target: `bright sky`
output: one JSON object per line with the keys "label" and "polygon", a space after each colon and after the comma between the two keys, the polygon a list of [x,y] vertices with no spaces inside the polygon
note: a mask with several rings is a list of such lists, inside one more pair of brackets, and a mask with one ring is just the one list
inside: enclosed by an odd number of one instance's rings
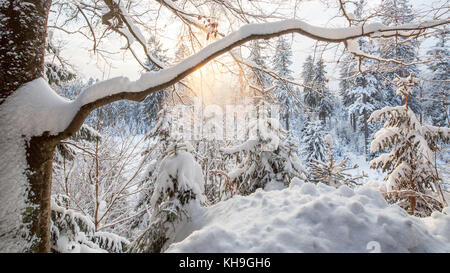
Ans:
{"label": "bright sky", "polygon": [[[65,48],[64,54],[77,69],[80,74],[87,78],[91,77],[101,79],[105,79],[117,76],[126,76],[132,79],[137,79],[142,71],[140,67],[132,57],[130,53],[120,53],[115,56],[111,67],[105,66],[100,57],[93,55],[86,50],[91,48],[92,44],[88,43],[82,39],[71,39]],[[302,4],[297,17],[311,24],[322,26],[346,26],[346,22],[342,19],[329,20],[336,15],[336,8],[327,8],[322,1],[314,0],[310,1],[306,1]],[[315,41],[297,34],[293,34],[294,39],[292,47],[293,53],[293,65],[291,69],[294,71],[294,77],[298,79],[302,69],[302,65],[304,61],[309,54],[314,54]],[[337,89],[338,85],[337,81],[332,79],[338,77],[338,68],[335,63],[336,57],[336,50],[332,49],[325,52],[324,58],[327,64],[328,76],[331,77],[330,85],[331,89]],[[443,1],[417,0],[411,1],[416,9],[422,9],[427,6],[434,5]],[[165,29],[165,33],[172,35],[179,35],[176,31],[177,26],[168,24]],[[125,44],[124,40],[111,41],[111,47],[119,51],[120,47]],[[163,47],[169,47],[174,44],[170,39],[162,42]],[[369,6],[377,6],[381,0],[369,0]]]}

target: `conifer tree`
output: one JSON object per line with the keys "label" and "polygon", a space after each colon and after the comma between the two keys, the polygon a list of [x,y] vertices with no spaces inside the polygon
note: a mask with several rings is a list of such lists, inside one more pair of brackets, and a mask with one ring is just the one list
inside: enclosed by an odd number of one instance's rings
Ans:
{"label": "conifer tree", "polygon": [[328,85],[327,87],[328,80],[326,77],[325,65],[322,58],[316,64],[314,71],[315,73],[314,78],[314,82],[313,86],[315,87],[315,91],[319,94],[319,100],[317,106],[317,110],[319,114],[319,118],[323,121],[324,125],[326,125],[326,121],[333,109],[333,97],[329,90]]}
{"label": "conifer tree", "polygon": [[431,118],[432,124],[436,126],[441,126],[448,127],[450,123],[449,117],[450,113],[450,104],[449,106],[448,101],[450,86],[448,80],[450,72],[449,73],[450,61],[450,53],[448,49],[448,32],[442,32],[436,38],[438,39],[435,45],[426,53],[435,59],[427,65],[427,67],[431,74],[427,87],[424,91],[424,112],[427,117]]}
{"label": "conifer tree", "polygon": [[303,100],[305,105],[309,107],[308,112],[311,113],[316,113],[325,125],[327,118],[332,111],[333,107],[333,97],[329,91],[327,84],[328,80],[326,77],[325,65],[322,59],[318,60],[315,65],[312,58],[313,57],[308,56],[303,66],[303,73],[302,71],[303,82],[305,86],[303,90]]}
{"label": "conifer tree", "polygon": [[[263,69],[267,69],[268,67],[266,63],[267,56],[264,55],[262,46],[260,42],[254,41],[252,43],[252,47],[250,55],[250,60],[258,67]],[[264,89],[268,87],[271,82],[269,75],[262,70],[256,68],[252,68],[249,74],[249,78],[251,83],[259,88]],[[258,95],[255,91],[252,95]]]}
{"label": "conifer tree", "polygon": [[[277,80],[275,84],[276,88],[273,92],[276,96],[279,102],[282,107],[283,114],[282,119],[285,128],[289,133],[291,129],[295,129],[296,128],[291,128],[297,115],[295,114],[300,112],[294,96],[297,96],[299,90],[291,84],[285,81],[281,80]],[[285,36],[281,36],[277,41],[275,52],[272,59],[273,71],[283,78],[288,80],[292,80],[292,72],[290,68],[292,61],[292,52],[288,43]]]}
{"label": "conifer tree", "polygon": [[304,87],[303,92],[303,98],[305,105],[309,107],[309,108],[313,108],[317,106],[319,102],[320,98],[317,92],[314,91],[314,73],[315,71],[314,66],[314,62],[311,55],[309,55],[305,61],[303,65],[302,75]]}
{"label": "conifer tree", "polygon": [[68,208],[69,204],[69,200],[66,196],[60,195],[52,195],[51,226],[51,248],[52,252],[62,253],[93,252],[112,252],[119,253],[124,252],[129,243],[127,239],[110,232],[96,232],[94,224],[90,218],[76,210]]}
{"label": "conifer tree", "polygon": [[236,146],[224,149],[224,152],[228,154],[242,154],[242,160],[228,175],[232,183],[236,185],[239,193],[246,195],[253,193],[257,188],[264,188],[270,181],[281,183],[287,186],[294,177],[303,178],[304,169],[296,154],[297,148],[296,143],[291,140],[286,140],[286,132],[283,130],[277,117],[271,116],[270,105],[263,98],[259,98],[256,110],[256,116],[249,121],[248,128],[248,140],[241,144]]}
{"label": "conifer tree", "polygon": [[399,205],[410,213],[419,216],[429,216],[433,210],[441,210],[445,200],[440,187],[441,178],[434,165],[434,152],[439,149],[438,140],[448,142],[450,132],[449,128],[440,128],[420,123],[415,114],[409,106],[408,100],[414,86],[419,83],[412,73],[406,78],[397,77],[395,81],[398,95],[405,100],[405,104],[401,106],[383,108],[372,113],[369,121],[386,120],[382,129],[375,133],[371,146],[371,152],[384,151],[391,148],[391,151],[383,153],[369,163],[371,168],[379,168],[389,173],[385,178],[388,182],[386,196],[387,200]]}
{"label": "conifer tree", "polygon": [[313,120],[309,119],[305,124],[302,130],[302,138],[303,148],[302,153],[305,160],[308,163],[313,159],[324,161],[326,160],[326,149],[324,139],[325,135],[323,122],[319,120]]}
{"label": "conifer tree", "polygon": [[373,131],[373,125],[368,123],[368,118],[373,111],[381,108],[384,104],[382,93],[379,92],[380,88],[379,78],[377,74],[369,71],[367,71],[353,78],[353,83],[347,92],[348,95],[352,96],[353,102],[348,107],[348,111],[352,116],[357,117],[356,120],[359,125],[359,130],[363,132],[364,136],[364,151],[367,156],[369,153],[368,147],[369,137]]}
{"label": "conifer tree", "polygon": [[[143,103],[138,104],[139,109],[143,115],[137,118],[142,118],[145,122],[145,124],[151,124],[155,118],[158,112],[161,108],[164,101],[167,95],[166,90],[162,90],[151,94],[144,99]],[[153,35],[149,41],[149,47],[152,49],[151,52],[152,57],[158,61],[163,64],[167,63],[169,60],[166,56],[166,50],[163,49],[160,41],[155,37]],[[145,64],[150,71],[157,71],[161,69],[149,60],[147,60]]]}
{"label": "conifer tree", "polygon": [[358,164],[351,167],[345,167],[348,161],[348,157],[344,158],[342,161],[338,162],[335,161],[333,155],[332,144],[333,140],[330,134],[325,135],[325,140],[327,147],[328,162],[326,162],[312,158],[309,164],[310,171],[308,177],[308,181],[315,183],[324,183],[331,186],[338,187],[342,185],[346,185],[350,186],[359,185],[358,179],[360,179],[366,175],[364,175],[355,177],[350,174],[346,173],[345,171],[358,168]]}
{"label": "conifer tree", "polygon": [[[380,40],[380,56],[385,59],[394,59],[399,60],[404,64],[408,64],[418,60],[417,58],[419,43],[415,40],[396,37],[397,38],[384,39]],[[379,12],[382,16],[383,23],[389,26],[393,26],[410,23],[415,19],[414,11],[409,1],[410,0],[383,0],[380,5]],[[403,104],[397,95],[396,97],[392,82],[396,79],[397,75],[404,78],[408,77],[410,73],[417,75],[419,71],[417,65],[404,65],[393,62],[388,62],[383,65],[383,74],[386,79],[384,86],[384,95],[387,101],[391,103],[391,107]],[[409,107],[411,107],[414,112],[421,113],[421,106],[418,99],[420,91],[419,86],[416,86],[412,91],[414,92],[409,95]]]}
{"label": "conifer tree", "polygon": [[200,165],[195,160],[191,153],[193,150],[191,145],[180,140],[174,142],[167,148],[165,156],[159,168],[150,202],[151,212],[150,225],[143,231],[131,245],[129,249],[130,252],[158,253],[164,251],[173,241],[180,230],[186,222],[190,220],[189,209],[192,206],[198,206],[201,202],[205,202],[204,189],[204,179]]}
{"label": "conifer tree", "polygon": [[[339,92],[342,98],[343,106],[348,107],[353,104],[356,100],[355,93],[350,91],[355,87],[356,82],[355,80],[355,76],[359,71],[359,62],[363,61],[359,59],[355,55],[350,52],[345,51],[343,57],[340,61],[340,75],[342,80],[339,83]],[[354,13],[355,20],[362,20],[363,12],[366,2],[365,0],[361,0],[356,3],[356,7]],[[358,131],[357,130],[357,122],[358,118],[356,113],[352,112],[349,112],[349,120],[354,132]],[[364,46],[363,45],[364,38],[358,38],[357,40],[360,47]]]}
{"label": "conifer tree", "polygon": [[149,226],[152,212],[150,204],[150,200],[153,194],[161,163],[165,156],[168,148],[173,143],[173,139],[171,135],[172,123],[172,115],[167,106],[158,113],[156,123],[150,132],[146,136],[146,140],[149,146],[144,150],[143,154],[147,159],[147,165],[144,176],[139,182],[137,186],[140,190],[134,210],[134,213],[138,215],[132,221],[131,227],[134,235],[141,232]]}

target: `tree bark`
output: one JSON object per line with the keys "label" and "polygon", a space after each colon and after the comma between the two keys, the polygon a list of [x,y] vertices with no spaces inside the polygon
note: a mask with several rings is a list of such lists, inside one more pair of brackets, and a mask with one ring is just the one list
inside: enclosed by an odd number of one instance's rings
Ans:
{"label": "tree bark", "polygon": [[353,131],[354,132],[356,132],[356,118],[354,113],[352,113],[351,116],[351,123]]}
{"label": "tree bark", "polygon": [[[44,75],[44,62],[48,15],[52,0],[10,0],[0,4],[0,105],[19,88],[26,83]],[[26,144],[27,158],[26,157],[28,167],[25,171],[29,184],[28,196],[25,196],[26,208],[22,215],[23,223],[29,231],[27,239],[31,244],[31,248],[22,250],[28,252],[50,252],[50,207],[52,164],[54,150],[57,142],[56,138],[45,135],[32,137]]]}
{"label": "tree bark", "polygon": [[52,0],[10,0],[0,5],[0,84],[1,88],[0,99],[0,105],[10,95],[21,86],[26,83],[42,76],[44,72],[44,63],[46,32],[48,14]]}
{"label": "tree bark", "polygon": [[51,188],[52,180],[52,167],[54,151],[58,140],[45,135],[38,137],[33,137],[29,142],[27,146],[27,161],[28,165],[27,176],[30,186],[30,190],[27,197],[27,209],[23,218],[24,224],[28,226],[32,240],[32,248],[26,251],[33,252],[50,252],[50,236]]}

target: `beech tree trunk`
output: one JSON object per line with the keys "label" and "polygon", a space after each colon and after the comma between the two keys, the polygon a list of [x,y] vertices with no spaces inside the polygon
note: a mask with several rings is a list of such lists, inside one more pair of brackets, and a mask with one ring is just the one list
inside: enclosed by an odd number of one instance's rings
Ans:
{"label": "beech tree trunk", "polygon": [[52,167],[54,151],[58,141],[53,138],[46,136],[34,137],[29,141],[27,147],[27,157],[28,169],[27,175],[30,185],[30,190],[27,198],[28,204],[35,206],[26,212],[24,219],[25,224],[29,227],[31,235],[35,235],[36,241],[32,242],[32,248],[27,251],[34,252],[49,252],[51,243],[50,238],[51,189],[52,177]]}
{"label": "beech tree trunk", "polygon": [[[44,75],[44,62],[48,13],[51,5],[51,0],[11,0],[3,2],[0,7],[0,105],[20,87],[28,82]],[[25,196],[27,207],[22,216],[24,224],[29,229],[29,235],[26,240],[31,240],[31,248],[23,250],[29,252],[50,252],[50,206],[52,163],[54,150],[57,142],[56,138],[45,133],[41,136],[32,136],[26,145],[28,168],[25,170],[29,184],[28,196]]]}
{"label": "beech tree trunk", "polygon": [[51,0],[10,0],[0,5],[0,69],[0,84],[1,88],[0,99],[0,104],[10,95],[22,85],[43,75],[44,71],[44,63],[46,32],[47,19],[49,10],[51,4]]}

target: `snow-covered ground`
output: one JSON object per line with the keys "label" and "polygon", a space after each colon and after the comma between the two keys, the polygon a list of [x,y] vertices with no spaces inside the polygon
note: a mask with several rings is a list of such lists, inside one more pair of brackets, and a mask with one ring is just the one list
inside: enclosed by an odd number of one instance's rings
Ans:
{"label": "snow-covered ground", "polygon": [[337,189],[323,184],[304,183],[296,179],[288,189],[267,191],[259,190],[248,196],[237,196],[208,208],[191,207],[192,220],[178,235],[177,242],[171,245],[166,252],[450,252],[450,217],[448,208],[444,209],[445,214],[436,212],[429,218],[419,218],[411,216],[398,206],[387,204],[380,192],[369,186],[363,186],[356,190],[343,186]]}

